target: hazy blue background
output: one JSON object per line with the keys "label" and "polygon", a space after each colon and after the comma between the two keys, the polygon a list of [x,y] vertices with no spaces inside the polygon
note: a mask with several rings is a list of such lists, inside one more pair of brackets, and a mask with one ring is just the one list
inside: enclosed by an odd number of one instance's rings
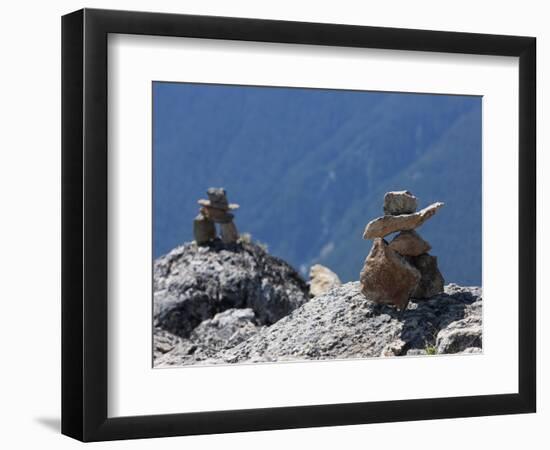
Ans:
{"label": "hazy blue background", "polygon": [[305,273],[311,264],[318,262],[328,266],[346,281],[356,279],[372,243],[361,238],[365,223],[382,214],[383,195],[386,191],[409,189],[419,198],[421,208],[434,201],[443,201],[447,205],[418,230],[432,245],[432,254],[437,255],[446,281],[470,285],[481,285],[481,98],[477,97],[326,90],[163,83],[153,84],[153,110],[154,258],[192,239],[192,221],[198,211],[197,199],[205,197],[208,186],[226,187],[229,200],[242,205],[235,215],[238,231],[251,233],[254,239],[267,243],[271,254],[280,256]]}

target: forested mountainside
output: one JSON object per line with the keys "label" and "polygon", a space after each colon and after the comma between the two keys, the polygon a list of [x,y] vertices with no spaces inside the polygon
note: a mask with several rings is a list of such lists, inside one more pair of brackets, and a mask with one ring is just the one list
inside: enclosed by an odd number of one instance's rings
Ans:
{"label": "forested mountainside", "polygon": [[365,223],[382,214],[383,193],[392,190],[411,190],[419,199],[421,208],[436,200],[447,204],[437,217],[422,227],[422,235],[431,243],[446,281],[469,285],[481,285],[481,99],[477,97],[322,90],[159,83],[153,83],[153,118],[154,258],[192,239],[192,220],[198,211],[197,201],[210,186],[224,186],[230,201],[241,204],[234,216],[240,232],[250,232],[254,239],[267,243],[271,254],[282,258],[304,273],[317,261],[328,266],[345,281],[356,280],[371,243],[361,238]]}

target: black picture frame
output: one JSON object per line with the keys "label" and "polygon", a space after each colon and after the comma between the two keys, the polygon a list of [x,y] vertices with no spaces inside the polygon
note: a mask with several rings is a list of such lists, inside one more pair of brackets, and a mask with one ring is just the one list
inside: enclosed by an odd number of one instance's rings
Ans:
{"label": "black picture frame", "polygon": [[[92,441],[261,430],[464,417],[536,412],[536,66],[536,38],[530,37],[447,32],[235,18],[84,9],[62,17],[62,433],[83,441]],[[519,360],[518,393],[491,395],[270,408],[108,418],[107,413],[108,388],[107,373],[107,269],[108,265],[107,196],[107,38],[109,33],[184,37],[300,44],[508,56],[519,57],[519,290],[518,294]]]}

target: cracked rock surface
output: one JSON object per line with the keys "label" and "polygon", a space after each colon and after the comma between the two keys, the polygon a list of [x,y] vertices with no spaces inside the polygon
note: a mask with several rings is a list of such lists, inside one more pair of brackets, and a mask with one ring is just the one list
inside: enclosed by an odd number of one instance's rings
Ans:
{"label": "cracked rock surface", "polygon": [[156,260],[154,264],[154,288],[153,315],[154,327],[182,338],[188,338],[192,331],[204,321],[230,309],[250,308],[254,314],[254,323],[261,325],[269,325],[284,317],[307,301],[309,297],[307,284],[293,268],[281,259],[271,256],[259,245],[243,242],[226,245],[217,239],[205,245],[198,246],[192,242],[176,248],[166,255]]}
{"label": "cracked rock surface", "polygon": [[[260,324],[251,309],[244,313],[226,312],[224,317],[217,317],[196,328],[189,338],[180,338],[170,350],[166,345],[164,354],[159,352],[155,364],[161,367],[191,364],[217,364],[289,361],[425,355],[451,353],[480,353],[482,342],[482,290],[477,287],[463,287],[453,284],[446,285],[444,292],[430,299],[419,302],[411,301],[402,315],[392,306],[378,304],[366,298],[361,292],[359,282],[351,282],[336,288],[303,304],[272,325]],[[223,320],[231,324],[220,340],[220,329],[213,324]]]}

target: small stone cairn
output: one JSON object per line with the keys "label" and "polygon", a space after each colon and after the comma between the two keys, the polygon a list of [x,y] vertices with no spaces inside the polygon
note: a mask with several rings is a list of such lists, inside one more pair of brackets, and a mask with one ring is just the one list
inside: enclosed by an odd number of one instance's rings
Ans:
{"label": "small stone cairn", "polygon": [[[417,300],[429,298],[443,292],[444,280],[438,268],[436,257],[428,254],[432,247],[415,230],[436,213],[444,204],[439,201],[417,212],[417,198],[408,191],[386,192],[384,199],[384,216],[375,219],[368,223],[362,238],[374,240],[371,250],[365,261],[360,277],[362,292],[366,297],[378,303],[393,304],[401,311],[405,310],[411,297]],[[394,232],[399,232],[389,243],[383,238]]]}
{"label": "small stone cairn", "polygon": [[195,240],[198,245],[203,245],[216,238],[216,223],[220,225],[221,241],[226,244],[236,243],[239,238],[239,233],[233,221],[234,216],[230,211],[237,209],[240,205],[228,203],[226,192],[223,188],[208,188],[207,193],[208,199],[201,199],[197,201],[201,207],[198,216],[194,219],[193,226],[194,236]]}

